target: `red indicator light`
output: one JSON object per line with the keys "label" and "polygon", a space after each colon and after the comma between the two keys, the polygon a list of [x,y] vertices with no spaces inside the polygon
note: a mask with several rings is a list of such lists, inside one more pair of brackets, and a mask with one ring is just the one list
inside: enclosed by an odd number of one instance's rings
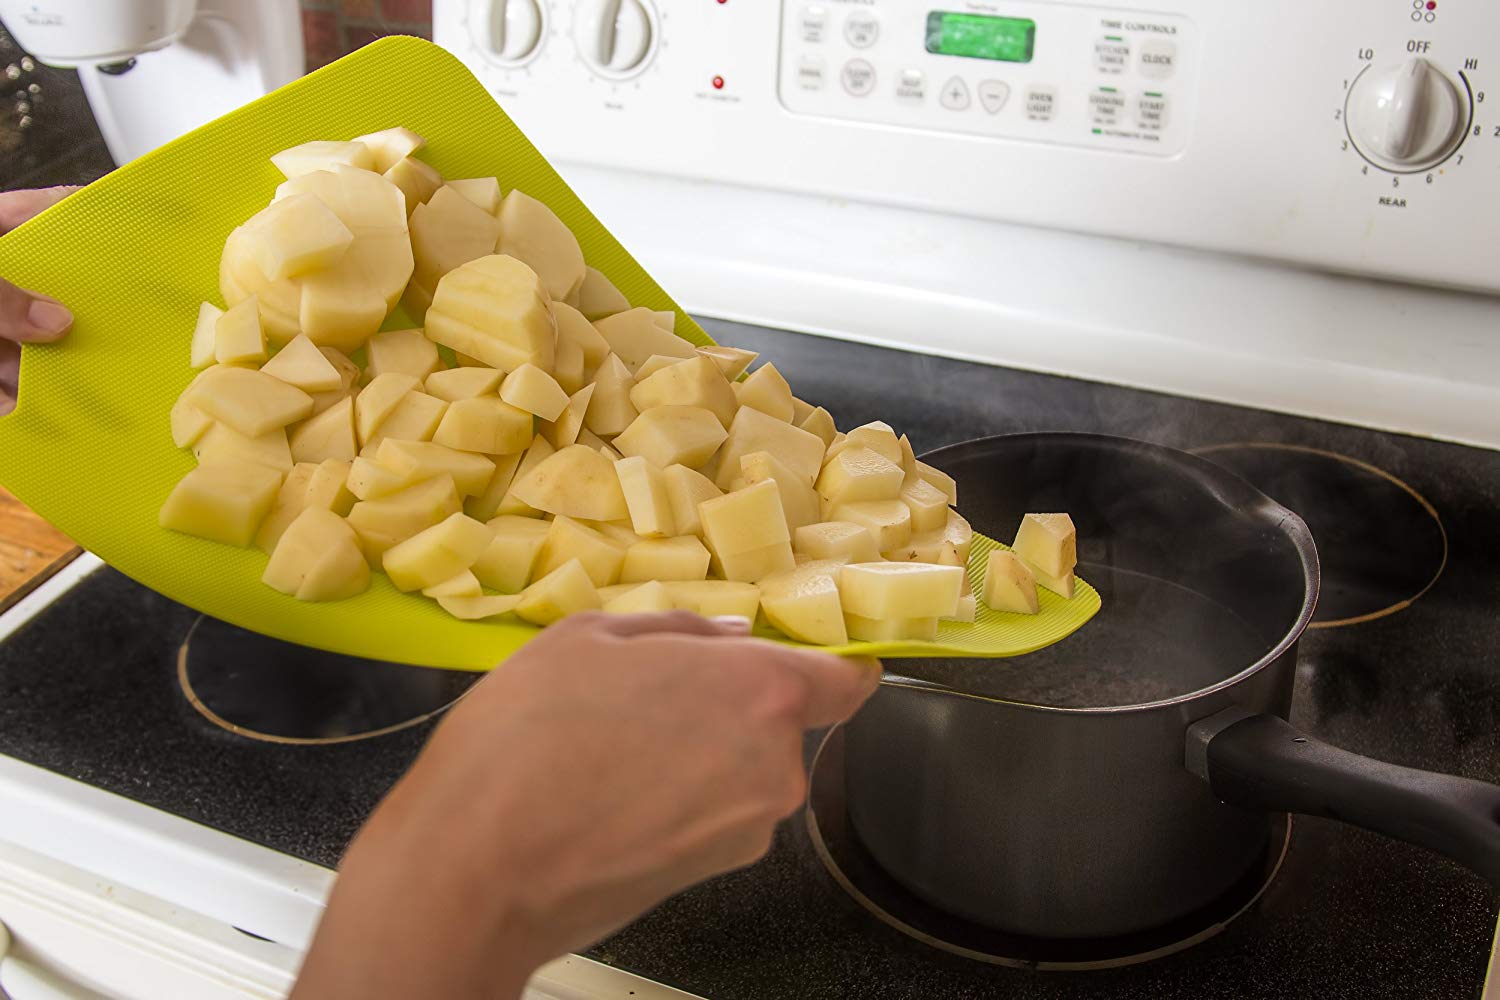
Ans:
{"label": "red indicator light", "polygon": [[712,86],[716,89],[721,91],[725,85],[724,77],[715,75],[712,80]]}
{"label": "red indicator light", "polygon": [[1425,7],[1429,10],[1435,10],[1437,6],[1436,0],[1428,0]]}

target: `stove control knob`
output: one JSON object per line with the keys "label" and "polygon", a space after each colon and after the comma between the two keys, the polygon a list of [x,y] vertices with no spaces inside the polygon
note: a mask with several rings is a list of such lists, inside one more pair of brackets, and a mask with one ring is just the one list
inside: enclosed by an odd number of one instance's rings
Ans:
{"label": "stove control knob", "polygon": [[625,79],[643,70],[648,63],[656,40],[656,20],[648,0],[579,0],[576,8],[574,34],[576,43],[583,59],[596,74],[611,79]]}
{"label": "stove control knob", "polygon": [[470,0],[469,13],[469,24],[473,41],[488,59],[502,65],[518,65],[525,62],[539,50],[543,37],[543,12],[539,0]]}
{"label": "stove control knob", "polygon": [[1465,99],[1451,80],[1426,59],[1415,57],[1396,67],[1366,70],[1356,81],[1349,99],[1348,122],[1351,138],[1364,156],[1383,169],[1405,172],[1424,170],[1448,157],[1461,141],[1468,110]]}

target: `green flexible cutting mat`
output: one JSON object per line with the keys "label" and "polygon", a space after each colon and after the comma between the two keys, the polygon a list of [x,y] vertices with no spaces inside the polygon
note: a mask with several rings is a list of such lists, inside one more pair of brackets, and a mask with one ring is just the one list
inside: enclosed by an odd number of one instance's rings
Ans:
{"label": "green flexible cutting mat", "polygon": [[[503,622],[464,623],[448,617],[434,602],[397,592],[382,575],[362,597],[331,604],[304,604],[259,583],[266,559],[261,552],[186,537],[157,527],[157,509],[194,460],[170,442],[169,407],[189,382],[188,347],[200,300],[222,304],[216,276],[220,251],[229,231],[267,203],[281,177],[267,158],[283,148],[312,139],[342,139],[396,125],[410,127],[428,140],[421,156],[448,177],[498,176],[504,188],[518,187],[548,204],[577,235],[588,259],[636,305],[678,312],[677,334],[700,345],[712,342],[601,225],[458,59],[425,41],[402,37],[381,40],[130,163],[0,239],[0,273],[17,284],[53,295],[74,310],[75,328],[65,344],[24,349],[18,408],[0,421],[0,483],[110,565],[165,595],[212,616],[277,638],[362,657],[458,669],[487,670],[537,633],[533,627]],[[1054,643],[1084,624],[1101,606],[1096,592],[1083,584],[1071,602],[1043,593],[1041,614],[1033,617],[984,612],[976,625],[944,624],[938,643],[852,644],[839,651],[886,656],[1008,656]],[[992,542],[976,540],[971,576],[978,583]],[[386,328],[412,326],[399,312]]]}

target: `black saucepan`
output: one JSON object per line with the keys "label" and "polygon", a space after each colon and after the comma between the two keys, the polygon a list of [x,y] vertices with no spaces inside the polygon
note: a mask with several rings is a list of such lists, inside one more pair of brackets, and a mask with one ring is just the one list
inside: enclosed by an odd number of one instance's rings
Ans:
{"label": "black saucepan", "polygon": [[1080,574],[1102,590],[1105,608],[1083,630],[1051,649],[1009,661],[893,661],[882,689],[846,727],[846,792],[851,820],[863,843],[892,877],[939,908],[1008,932],[1059,938],[1107,937],[1161,926],[1214,900],[1263,858],[1274,812],[1302,813],[1339,819],[1434,849],[1500,884],[1500,787],[1366,759],[1321,743],[1288,725],[1298,638],[1312,617],[1320,582],[1315,544],[1303,522],[1241,479],[1206,460],[1160,446],[1105,436],[1057,433],[988,438],[945,448],[927,458],[958,481],[960,505],[979,531],[1009,539],[1026,511],[1069,511],[1080,534]]}

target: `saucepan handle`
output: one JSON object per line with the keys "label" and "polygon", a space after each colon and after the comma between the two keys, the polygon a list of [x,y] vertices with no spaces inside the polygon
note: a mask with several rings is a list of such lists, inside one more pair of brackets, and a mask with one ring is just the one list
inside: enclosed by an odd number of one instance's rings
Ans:
{"label": "saucepan handle", "polygon": [[1347,752],[1304,734],[1279,717],[1230,708],[1189,728],[1187,763],[1221,801],[1235,806],[1272,812],[1287,812],[1332,818],[1434,850],[1462,864],[1500,887],[1500,787],[1481,781],[1404,767]]}

